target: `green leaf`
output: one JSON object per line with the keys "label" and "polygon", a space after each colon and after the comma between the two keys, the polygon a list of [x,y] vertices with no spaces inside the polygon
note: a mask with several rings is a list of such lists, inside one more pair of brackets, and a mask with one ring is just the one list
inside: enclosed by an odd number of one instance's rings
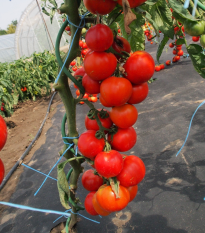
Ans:
{"label": "green leaf", "polygon": [[179,38],[181,39],[177,39],[176,44],[176,45],[180,45],[185,44],[185,39]]}
{"label": "green leaf", "polygon": [[57,4],[55,0],[47,0],[57,9],[58,8]]}
{"label": "green leaf", "polygon": [[160,64],[159,59],[165,46],[169,39],[169,37],[165,36],[164,37],[160,43],[157,50],[156,58],[158,62],[158,64],[159,62]]}
{"label": "green leaf", "polygon": [[64,162],[58,165],[57,170],[57,185],[59,193],[61,204],[62,204],[64,208],[69,209],[71,208],[68,203],[69,197],[69,188],[68,184],[64,170],[65,165],[69,162],[67,161]]}
{"label": "green leaf", "polygon": [[[174,12],[173,11],[173,16],[176,18],[182,23],[183,23],[185,19],[186,20],[196,21],[196,19],[190,14],[188,10],[183,7],[183,6],[184,5],[179,2],[175,0],[168,0],[169,3]],[[181,22],[180,20],[181,18]]]}
{"label": "green leaf", "polygon": [[205,54],[203,54],[203,49],[200,45],[194,44],[190,44],[187,48],[187,50],[191,59],[195,69],[199,74],[202,78],[205,78]]}

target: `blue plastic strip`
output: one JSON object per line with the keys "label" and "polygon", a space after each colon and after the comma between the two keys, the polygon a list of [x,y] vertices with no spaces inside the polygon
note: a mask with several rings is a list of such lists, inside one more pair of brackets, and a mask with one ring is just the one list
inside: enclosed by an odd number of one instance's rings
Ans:
{"label": "blue plastic strip", "polygon": [[185,140],[182,146],[178,152],[177,151],[176,157],[177,157],[179,153],[180,153],[184,146],[188,138],[190,131],[193,119],[198,109],[204,104],[205,104],[205,101],[203,101],[197,108],[192,116],[189,126],[187,135]]}
{"label": "blue plastic strip", "polygon": [[186,0],[184,4],[184,8],[187,9],[189,6],[189,0]]}
{"label": "blue plastic strip", "polygon": [[49,178],[55,180],[56,181],[58,180],[50,176],[47,176],[46,174],[39,171],[23,163],[21,165],[25,166],[25,167],[30,169],[43,175],[48,177]]}
{"label": "blue plastic strip", "polygon": [[194,3],[194,7],[192,11],[192,16],[195,16],[196,9],[198,0],[195,0]]}

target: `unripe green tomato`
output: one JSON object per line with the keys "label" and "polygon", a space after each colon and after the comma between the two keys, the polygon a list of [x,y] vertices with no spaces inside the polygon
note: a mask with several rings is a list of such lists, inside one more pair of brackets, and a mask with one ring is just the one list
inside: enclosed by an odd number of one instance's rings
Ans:
{"label": "unripe green tomato", "polygon": [[200,39],[200,43],[204,48],[205,46],[205,35],[202,35]]}
{"label": "unripe green tomato", "polygon": [[185,32],[191,36],[199,36],[203,34],[205,30],[205,22],[203,20],[199,21],[194,21],[186,20],[184,24],[184,26]]}
{"label": "unripe green tomato", "polygon": [[86,33],[87,29],[86,31],[86,28],[83,28],[82,30],[82,34]]}

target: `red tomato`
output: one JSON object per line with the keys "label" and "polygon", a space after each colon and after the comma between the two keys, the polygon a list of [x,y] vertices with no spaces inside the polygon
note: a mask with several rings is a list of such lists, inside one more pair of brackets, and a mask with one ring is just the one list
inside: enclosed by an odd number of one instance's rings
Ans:
{"label": "red tomato", "polygon": [[150,44],[153,44],[153,41],[151,41]]}
{"label": "red tomato", "polygon": [[179,56],[183,56],[183,50],[179,50],[177,54]]}
{"label": "red tomato", "polygon": [[85,39],[87,45],[91,50],[99,52],[102,52],[110,48],[113,42],[113,33],[111,29],[106,25],[101,24],[97,24],[89,29],[86,34]]}
{"label": "red tomato", "polygon": [[83,45],[83,41],[81,39],[79,42],[79,45],[82,49]]}
{"label": "red tomato", "polygon": [[70,26],[68,26],[64,29],[67,31],[70,31]]}
{"label": "red tomato", "polygon": [[90,96],[90,101],[93,102],[97,102],[98,98],[97,100],[97,97],[92,96],[91,98]]}
{"label": "red tomato", "polygon": [[169,61],[168,59],[166,62],[166,65],[170,65],[171,63],[170,59]]}
{"label": "red tomato", "polygon": [[89,48],[88,47],[86,43],[83,43],[83,44],[82,48],[85,49]]}
{"label": "red tomato", "polygon": [[200,37],[201,36],[193,36],[192,39],[192,41],[197,42],[199,41]]}
{"label": "red tomato", "polygon": [[177,54],[177,50],[175,49],[173,49],[173,53],[174,55]]}
{"label": "red tomato", "polygon": [[[124,51],[128,53],[132,52],[131,51],[131,47],[129,43],[125,38],[118,36],[116,36],[113,42],[112,46],[115,51],[121,54],[122,54],[123,50]],[[118,59],[121,57],[119,56],[115,54],[115,55],[117,58]]]}
{"label": "red tomato", "polygon": [[96,192],[96,197],[97,201],[102,208],[109,212],[119,211],[125,208],[129,202],[130,198],[130,195],[128,189],[120,185],[119,186],[119,198],[117,198],[115,194],[112,190],[111,186],[107,186],[100,189]]}
{"label": "red tomato", "polygon": [[127,102],[127,103],[132,104],[138,104],[144,100],[145,100],[148,94],[149,90],[149,88],[147,82],[137,85],[133,85],[132,88],[132,93],[130,98]]}
{"label": "red tomato", "polygon": [[25,86],[23,92],[27,91],[27,88]]}
{"label": "red tomato", "polygon": [[157,71],[157,72],[161,70],[160,66],[158,65],[156,66],[155,67],[155,71]]}
{"label": "red tomato", "polygon": [[134,84],[139,84],[143,83],[147,81],[153,76],[155,68],[155,64],[154,60],[150,54],[144,51],[136,51],[129,57],[123,67],[125,68],[126,76],[127,79]]}
{"label": "red tomato", "polygon": [[74,66],[76,63],[76,61],[73,61],[69,64],[72,66]]}
{"label": "red tomato", "polygon": [[111,76],[114,72],[116,68],[117,64],[117,60],[115,56],[112,53],[100,52],[91,51],[87,53],[84,60],[84,67],[85,71],[89,76],[91,78],[94,80],[98,81],[103,80]]}
{"label": "red tomato", "polygon": [[177,45],[176,50],[178,50],[178,51],[182,49],[182,45]]}
{"label": "red tomato", "polygon": [[142,181],[145,175],[146,169],[144,164],[142,160],[138,157],[134,155],[128,155],[124,160],[123,168],[119,175],[118,174],[117,179],[121,182],[119,183],[125,187],[133,186],[136,185]]}
{"label": "red tomato", "polygon": [[138,187],[136,184],[135,186],[131,186],[127,188],[130,194],[130,202],[136,197],[138,189]]}
{"label": "red tomato", "polygon": [[130,127],[126,129],[120,129],[119,127],[117,133],[114,134],[113,139],[109,133],[108,135],[108,141],[111,145],[112,149],[122,152],[124,152],[130,150],[135,144],[137,140],[137,135],[133,127]]}
{"label": "red tomato", "polygon": [[99,214],[95,211],[92,201],[93,197],[95,193],[96,192],[90,192],[86,197],[84,203],[85,208],[87,212],[91,215],[96,216],[94,215],[98,215]]}
{"label": "red tomato", "polygon": [[94,162],[95,168],[100,175],[108,179],[109,178],[117,176],[121,171],[123,167],[123,159],[120,153],[114,150],[111,150],[107,152],[104,151],[99,153],[95,158]]}
{"label": "red tomato", "polygon": [[76,95],[79,96],[80,94],[80,92],[78,88],[76,91]]}
{"label": "red tomato", "polygon": [[81,52],[82,55],[85,55],[91,50],[87,49],[83,49]]}
{"label": "red tomato", "polygon": [[180,56],[175,56],[175,60],[178,61],[180,60]]}
{"label": "red tomato", "polygon": [[126,128],[130,127],[136,123],[138,116],[138,112],[136,108],[133,105],[129,104],[125,104],[125,105],[113,107],[110,113],[110,117],[112,121],[117,127],[122,128]]}
{"label": "red tomato", "polygon": [[92,200],[93,206],[95,210],[98,214],[102,216],[106,216],[110,214],[112,212],[109,212],[103,209],[97,201],[96,197],[96,193],[95,193]]}
{"label": "red tomato", "polygon": [[7,139],[7,126],[2,116],[0,114],[0,151],[1,151],[5,144]]}
{"label": "red tomato", "polygon": [[1,111],[4,111],[5,110],[3,106],[1,106]]}
{"label": "red tomato", "polygon": [[72,69],[74,72],[77,71],[78,68],[75,66],[73,67],[72,68]]}
{"label": "red tomato", "polygon": [[118,33],[122,32],[120,31],[122,30],[118,29]]}
{"label": "red tomato", "polygon": [[129,99],[132,93],[132,85],[129,80],[128,80],[124,78],[115,77],[111,77],[106,79],[101,83],[100,89],[100,93],[103,99],[108,105],[113,106],[120,106],[125,104]]}
{"label": "red tomato", "polygon": [[100,101],[103,106],[108,107],[112,107],[112,105],[110,105],[107,103],[106,102],[100,94],[99,99]]}
{"label": "red tomato", "polygon": [[[99,127],[96,120],[94,119],[89,119],[87,115],[86,114],[85,121],[85,125],[87,130],[93,130],[98,131],[99,129]],[[108,115],[107,116],[109,117],[105,118],[101,118],[98,113],[98,116],[100,121],[103,127],[107,128],[108,130],[113,124],[113,123],[110,118],[109,115],[109,111],[106,110]]]}
{"label": "red tomato", "polygon": [[82,184],[85,189],[89,191],[96,191],[100,188],[99,187],[103,185],[103,181],[102,177],[99,176],[94,174],[94,170],[89,169],[88,171],[87,169],[87,171],[83,173],[82,178]]}
{"label": "red tomato", "polygon": [[[128,0],[129,3],[131,8],[134,8],[139,6],[145,2],[147,0]],[[120,4],[122,7],[122,0],[117,0],[118,4]]]}
{"label": "red tomato", "polygon": [[97,13],[101,15],[105,15],[110,13],[115,7],[117,3],[116,1],[110,0],[83,0],[85,6],[88,10],[89,11],[94,14],[98,14]]}
{"label": "red tomato", "polygon": [[174,57],[173,56],[172,61],[173,63],[177,62],[176,58]]}
{"label": "red tomato", "polygon": [[170,48],[173,48],[174,46],[173,42],[172,44],[171,42],[169,45]]}
{"label": "red tomato", "polygon": [[85,71],[83,67],[81,67],[81,68],[76,70],[74,74],[74,77],[77,78],[77,76],[84,76],[85,75]]}
{"label": "red tomato", "polygon": [[105,145],[105,142],[103,138],[101,139],[97,139],[95,136],[96,131],[92,130],[88,130],[80,135],[78,142],[78,148],[81,153],[86,157],[92,159],[90,160],[94,160],[95,156],[103,150]]}
{"label": "red tomato", "polygon": [[83,97],[84,98],[88,98],[89,97],[88,93],[85,93]]}
{"label": "red tomato", "polygon": [[78,86],[74,83],[73,82],[74,88],[78,89]]}
{"label": "red tomato", "polygon": [[91,94],[101,93],[100,92],[100,85],[99,81],[96,81],[92,79],[86,74],[83,77],[82,82],[83,88],[84,86],[85,91]]}
{"label": "red tomato", "polygon": [[165,68],[164,64],[161,64],[159,65],[161,70]]}
{"label": "red tomato", "polygon": [[1,159],[0,160],[0,184],[1,184],[4,178],[5,172],[4,165]]}

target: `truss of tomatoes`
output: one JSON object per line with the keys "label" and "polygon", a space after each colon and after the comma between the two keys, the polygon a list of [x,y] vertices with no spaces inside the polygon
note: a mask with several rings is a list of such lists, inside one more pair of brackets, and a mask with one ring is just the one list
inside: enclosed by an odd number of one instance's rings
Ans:
{"label": "truss of tomatoes", "polygon": [[[0,151],[2,150],[6,142],[7,138],[7,126],[2,116],[0,114]],[[4,176],[5,172],[4,165],[1,159],[0,160],[0,184],[2,183]]]}
{"label": "truss of tomatoes", "polygon": [[[123,66],[125,71],[122,77],[114,76],[117,67],[117,63],[120,62],[120,56],[123,52],[130,53],[131,49],[128,41],[118,35],[115,39],[112,31],[107,25],[97,24],[89,29],[86,34],[85,39],[86,44],[89,50],[85,56],[83,66],[75,75],[83,75],[82,84],[86,93],[95,94],[100,94],[99,98],[102,105],[106,107],[111,107],[110,111],[99,109],[96,114],[85,118],[85,124],[87,131],[81,134],[78,141],[78,149],[85,158],[93,163],[95,170],[89,170],[84,173],[82,177],[82,185],[90,192],[85,199],[85,208],[89,214],[106,216],[115,211],[119,211],[126,207],[129,202],[133,200],[137,193],[138,185],[143,179],[145,175],[145,166],[142,160],[138,157],[134,155],[125,155],[120,153],[129,151],[135,144],[137,140],[137,135],[133,126],[137,120],[138,116],[138,111],[134,105],[143,101],[147,96],[149,91],[147,82],[153,75],[155,68],[155,64],[153,59],[150,54],[144,51],[138,51],[133,53],[125,62]],[[97,135],[100,129],[95,116],[99,119],[101,126],[104,127],[104,136],[100,138]],[[118,53],[116,57],[113,53],[107,51],[111,47]]]}

